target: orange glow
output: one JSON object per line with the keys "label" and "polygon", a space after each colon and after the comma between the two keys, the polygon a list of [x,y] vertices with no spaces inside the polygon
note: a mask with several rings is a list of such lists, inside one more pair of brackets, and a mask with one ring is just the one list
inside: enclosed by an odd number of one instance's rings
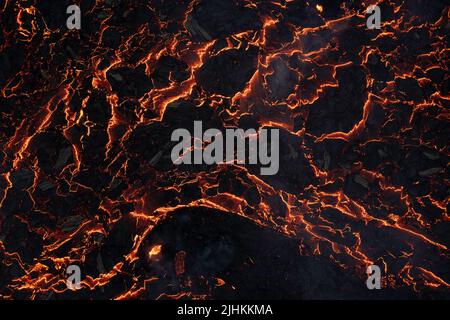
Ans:
{"label": "orange glow", "polygon": [[[436,141],[440,129],[449,123],[449,96],[439,78],[447,82],[449,53],[443,31],[450,15],[448,7],[434,24],[411,14],[406,1],[364,1],[361,6],[342,4],[337,15],[334,7],[315,2],[304,2],[314,23],[299,26],[290,14],[298,8],[294,0],[241,1],[246,12],[254,11],[258,26],[215,34],[194,17],[201,1],[190,0],[175,22],[155,8],[148,12],[149,21],[124,34],[114,23],[116,12],[100,12],[104,1],[96,1],[92,11],[99,33],[74,51],[73,32],[66,33],[65,28],[48,30],[39,8],[8,0],[0,5],[13,15],[14,26],[3,29],[0,59],[12,64],[16,37],[29,58],[6,78],[0,89],[0,106],[6,101],[6,112],[0,111],[0,213],[0,251],[0,264],[19,269],[0,299],[22,296],[44,298],[66,290],[61,274],[68,265],[94,260],[95,275],[83,277],[83,288],[87,290],[106,286],[112,278],[131,273],[128,291],[113,293],[117,299],[136,298],[166,284],[165,273],[175,273],[168,293],[157,292],[156,296],[174,298],[199,298],[188,288],[195,254],[188,245],[174,248],[157,234],[160,226],[179,211],[198,209],[220,212],[224,216],[232,216],[298,241],[300,255],[322,255],[325,261],[351,271],[382,261],[388,287],[407,286],[418,292],[424,287],[450,289],[450,278],[438,264],[448,261],[448,242],[437,232],[450,218],[448,211],[449,197],[436,191],[446,185],[445,169],[450,152],[445,140]],[[284,156],[279,177],[261,177],[249,166],[228,163],[193,171],[171,165],[169,157],[171,142],[158,140],[151,130],[172,128],[171,115],[183,116],[189,107],[195,120],[208,114],[226,128],[248,123],[261,128],[277,127],[283,132]],[[133,226],[128,250],[111,266],[104,258],[102,246],[114,237],[115,227]],[[249,72],[238,88],[223,92],[207,88],[206,83],[229,81],[226,67],[241,64],[241,55],[255,57],[248,65]],[[22,225],[31,239],[39,239],[39,252],[29,260],[7,242],[10,226]],[[364,7],[368,4],[384,4],[392,14],[384,16],[381,30],[366,30]],[[154,270],[162,259],[163,245],[166,270],[159,275],[134,273],[135,261],[143,260]],[[211,287],[235,288],[226,274],[202,279]],[[53,55],[34,60],[34,50],[52,53],[59,62],[70,52],[70,59],[63,65],[48,66],[46,59],[55,64]],[[104,47],[111,31],[118,32],[117,45]],[[210,66],[212,70],[203,81],[201,73]],[[160,64],[169,71],[160,73]],[[190,28],[199,33],[192,38]],[[402,167],[411,161],[412,169]],[[137,72],[139,83],[132,83]],[[417,161],[424,168],[414,168]],[[359,37],[348,41],[351,34]]]}
{"label": "orange glow", "polygon": [[156,245],[152,247],[148,254],[149,258],[152,259],[159,255],[161,253],[162,245]]}

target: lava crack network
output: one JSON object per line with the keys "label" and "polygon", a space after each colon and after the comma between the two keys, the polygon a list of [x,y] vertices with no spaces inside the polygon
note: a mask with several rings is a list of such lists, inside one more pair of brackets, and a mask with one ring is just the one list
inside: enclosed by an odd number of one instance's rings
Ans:
{"label": "lava crack network", "polygon": [[[448,214],[449,62],[449,7],[441,0],[426,1],[244,0],[139,0],[7,1],[0,3],[0,299],[115,299],[306,298],[450,298],[450,219]],[[280,170],[275,176],[260,176],[258,165],[174,165],[171,160],[171,133],[178,128],[192,129],[194,121],[203,121],[203,128],[278,128],[280,132]],[[381,268],[383,289],[369,291],[366,286],[366,267],[376,264]],[[81,9],[81,30],[68,30],[66,8],[75,2]],[[73,291],[66,286],[67,266],[78,265],[82,274],[81,289]],[[375,4],[381,8],[381,29],[367,29],[366,7]]]}

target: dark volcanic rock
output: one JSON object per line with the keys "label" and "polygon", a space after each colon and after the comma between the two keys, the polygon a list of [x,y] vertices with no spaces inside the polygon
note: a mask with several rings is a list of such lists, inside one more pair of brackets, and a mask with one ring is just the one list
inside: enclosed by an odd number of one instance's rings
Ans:
{"label": "dark volcanic rock", "polygon": [[247,51],[231,49],[207,60],[199,71],[197,77],[200,86],[210,93],[216,93],[228,96],[232,96],[239,91],[243,90],[246,84],[250,79],[256,70],[256,66],[257,48],[253,48]]}
{"label": "dark volcanic rock", "polygon": [[251,10],[242,3],[234,0],[227,1],[215,0],[202,0],[198,5],[194,7],[193,13],[193,17],[197,20],[199,25],[210,35],[214,38],[221,37],[249,30],[255,30],[261,28],[261,23],[255,11]]}

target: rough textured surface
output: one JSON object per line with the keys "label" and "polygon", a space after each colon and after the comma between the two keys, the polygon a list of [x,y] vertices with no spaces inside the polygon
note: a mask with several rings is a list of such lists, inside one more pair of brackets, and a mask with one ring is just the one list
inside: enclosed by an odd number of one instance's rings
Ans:
{"label": "rough textured surface", "polygon": [[[210,298],[341,299],[450,298],[450,219],[448,213],[449,72],[449,9],[442,0],[380,1],[383,23],[381,30],[367,30],[362,1],[232,0],[167,1],[115,0],[47,1],[30,0],[0,2],[0,250],[0,299],[103,299]],[[273,127],[280,128],[280,172],[274,176],[259,176],[258,166],[174,166],[170,158],[172,131],[177,128],[192,129],[194,120],[202,120],[204,128],[252,128]],[[367,291],[365,269],[372,263],[382,267],[383,290]],[[65,270],[71,263],[81,266],[83,283],[79,292],[66,289]],[[82,27],[80,31],[66,29],[66,7],[74,2],[82,7]]]}

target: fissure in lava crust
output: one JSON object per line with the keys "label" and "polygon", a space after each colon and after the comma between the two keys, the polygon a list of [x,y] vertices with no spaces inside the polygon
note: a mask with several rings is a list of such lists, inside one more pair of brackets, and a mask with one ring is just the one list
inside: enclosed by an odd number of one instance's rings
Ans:
{"label": "fissure in lava crust", "polygon": [[[449,7],[441,0],[372,1],[298,0],[197,0],[185,1],[141,0],[5,1],[0,6],[0,299],[160,299],[287,298],[291,299],[450,298],[450,218],[448,214],[449,186]],[[202,121],[204,128],[278,128],[280,132],[280,166],[277,175],[262,176],[257,165],[174,165],[171,160],[171,133],[178,128],[192,129],[194,121]],[[382,290],[366,289],[366,267],[375,264],[382,268]],[[67,266],[78,265],[83,274],[80,291],[66,288]],[[367,5],[378,4],[383,15],[381,29],[367,29]],[[68,30],[66,8],[74,3],[81,7],[81,30]]]}

